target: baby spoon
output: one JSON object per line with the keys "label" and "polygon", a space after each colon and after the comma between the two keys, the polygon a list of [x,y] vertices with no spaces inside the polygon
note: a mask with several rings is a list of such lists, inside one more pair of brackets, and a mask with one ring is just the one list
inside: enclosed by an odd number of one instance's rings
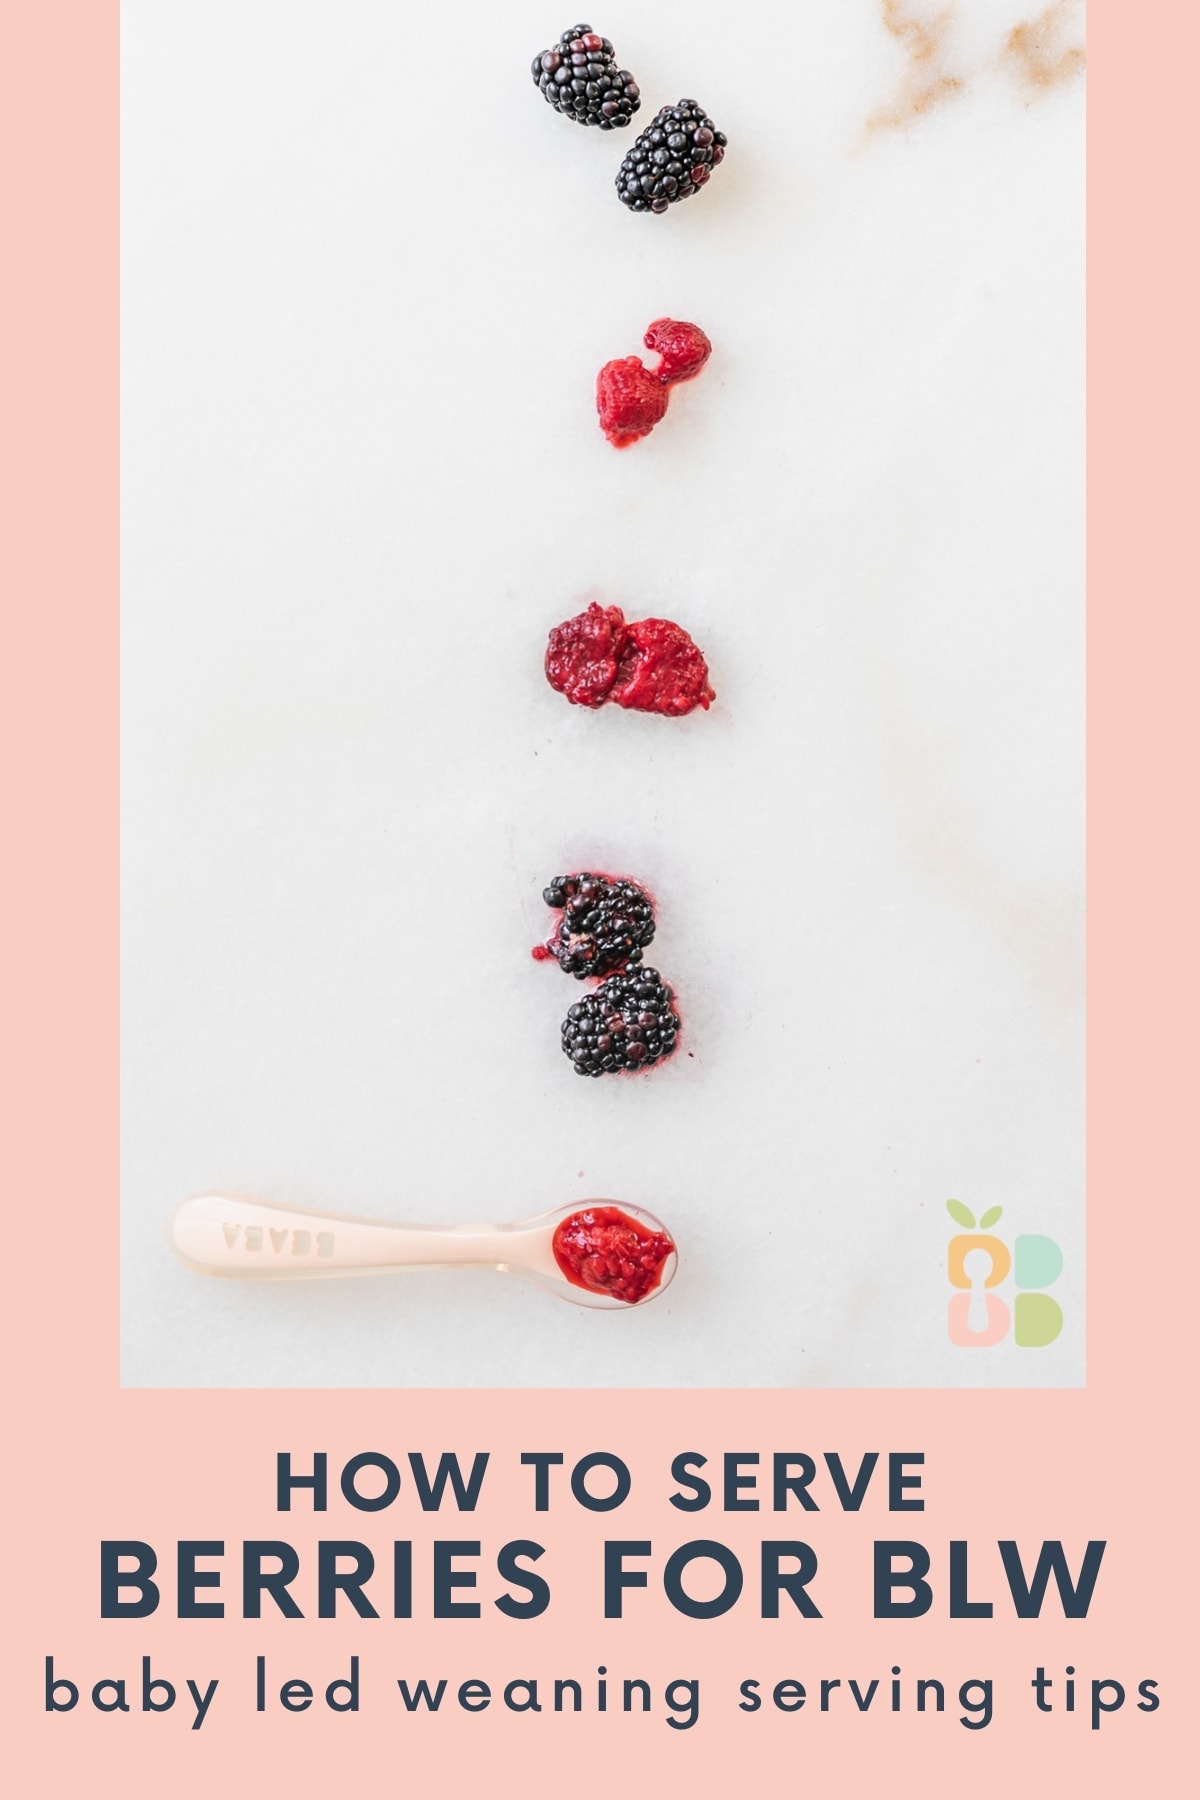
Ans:
{"label": "baby spoon", "polygon": [[168,1239],[175,1257],[198,1273],[234,1279],[292,1279],[366,1274],[416,1268],[487,1267],[523,1276],[562,1298],[593,1309],[625,1310],[654,1298],[670,1284],[677,1266],[676,1246],[660,1222],[650,1212],[601,1200],[558,1208],[523,1221],[499,1225],[436,1226],[392,1222],[298,1208],[221,1194],[207,1194],[185,1201],[172,1216]]}

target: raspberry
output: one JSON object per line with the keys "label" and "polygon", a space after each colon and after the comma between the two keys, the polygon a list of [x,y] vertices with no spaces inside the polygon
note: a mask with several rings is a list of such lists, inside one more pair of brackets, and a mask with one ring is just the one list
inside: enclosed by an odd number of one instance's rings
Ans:
{"label": "raspberry", "polygon": [[652,1231],[616,1207],[591,1206],[560,1222],[552,1240],[555,1259],[568,1283],[634,1304],[658,1287],[665,1262],[675,1251],[675,1245],[665,1233]]}
{"label": "raspberry", "polygon": [[637,356],[609,362],[598,373],[596,387],[596,401],[601,427],[613,447],[625,448],[647,435],[666,413],[668,402],[668,389],[655,375],[648,371]]}
{"label": "raspberry", "polygon": [[545,99],[565,117],[606,130],[625,127],[640,106],[640,90],[629,71],[617,68],[612,42],[593,32],[590,25],[580,24],[563,32],[557,45],[533,59],[531,74]]}
{"label": "raspberry", "polygon": [[586,611],[550,631],[544,669],[550,685],[565,696],[571,704],[598,707],[606,701],[616,677],[627,636],[623,614],[618,607],[604,608],[593,602]]}
{"label": "raspberry", "polygon": [[647,1069],[674,1052],[681,1023],[673,1005],[673,990],[664,983],[656,970],[638,967],[613,975],[570,1007],[562,1028],[562,1047],[579,1075],[590,1077]]}
{"label": "raspberry", "polygon": [[705,333],[692,323],[664,318],[653,323],[646,332],[644,341],[647,348],[660,354],[661,362],[654,372],[660,381],[670,384],[694,378],[711,355],[712,345]]}
{"label": "raspberry", "polygon": [[624,708],[675,717],[685,715],[698,706],[706,710],[715,696],[709,682],[706,661],[688,634],[670,620],[650,619],[628,625],[626,644],[608,698]]}
{"label": "raspberry", "polygon": [[679,718],[698,706],[706,710],[715,696],[709,681],[706,660],[687,632],[670,620],[653,619],[627,624],[620,609],[592,603],[586,611],[550,631],[545,663],[547,680],[573,704],[597,708],[611,700],[625,708]]}
{"label": "raspberry", "polygon": [[608,362],[598,373],[596,391],[601,427],[614,447],[623,448],[647,435],[667,412],[669,386],[695,377],[711,355],[712,346],[705,333],[692,323],[664,318],[652,323],[645,335],[645,345],[660,354],[660,364],[649,372],[638,356]]}
{"label": "raspberry", "polygon": [[619,197],[626,206],[637,212],[665,213],[669,206],[694,195],[709,179],[713,170],[723,159],[727,141],[695,101],[684,99],[672,108],[663,108],[644,132],[640,133],[622,163],[616,181]]}
{"label": "raspberry", "polygon": [[545,904],[562,912],[554,935],[545,948],[564,972],[581,980],[640,963],[643,949],[654,939],[655,923],[652,902],[643,889],[633,882],[584,872],[555,878],[544,891]]}

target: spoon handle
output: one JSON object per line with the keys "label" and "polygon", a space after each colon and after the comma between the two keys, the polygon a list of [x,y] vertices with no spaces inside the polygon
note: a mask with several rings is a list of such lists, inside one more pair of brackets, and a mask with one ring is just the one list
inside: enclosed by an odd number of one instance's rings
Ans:
{"label": "spoon handle", "polygon": [[487,1226],[448,1228],[389,1223],[211,1193],[184,1202],[173,1216],[169,1236],[170,1248],[181,1261],[201,1273],[235,1279],[291,1279],[370,1272],[387,1268],[459,1265],[503,1266],[519,1258],[520,1234]]}

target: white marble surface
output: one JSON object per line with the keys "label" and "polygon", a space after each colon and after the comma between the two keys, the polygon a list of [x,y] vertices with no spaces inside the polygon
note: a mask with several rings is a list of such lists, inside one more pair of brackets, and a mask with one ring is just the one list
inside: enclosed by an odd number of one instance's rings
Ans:
{"label": "white marble surface", "polygon": [[[570,20],[542,2],[399,8],[389,0],[126,0],[125,36],[124,671],[125,707],[123,1377],[128,1385],[1063,1385],[1083,1380],[1083,254],[1081,10],[1055,6],[1043,32],[1011,37],[1038,7],[972,0],[939,13],[884,0],[616,3],[591,16],[642,82],[644,109],[694,95],[730,136],[729,157],[705,193],[659,220],[626,214],[611,188],[628,135],[580,131],[537,99],[527,64]],[[430,1222],[514,1216],[597,1194],[644,1204],[672,1223],[683,1255],[670,1296],[627,1317],[577,1312],[522,1284],[478,1273],[274,1286],[210,1283],[170,1261],[162,1226],[176,1200],[207,1187]],[[654,962],[679,987],[688,1052],[641,1081],[579,1082],[556,1045],[575,984],[530,960],[550,874],[588,864],[641,875],[660,900]],[[708,651],[718,706],[681,723],[567,709],[539,673],[545,631],[594,593],[636,615],[677,616]],[[962,1352],[946,1341],[948,1195],[1063,1243],[1065,1333],[1051,1349]],[[592,377],[663,312],[697,320],[717,350],[651,441],[618,455],[596,429]]]}

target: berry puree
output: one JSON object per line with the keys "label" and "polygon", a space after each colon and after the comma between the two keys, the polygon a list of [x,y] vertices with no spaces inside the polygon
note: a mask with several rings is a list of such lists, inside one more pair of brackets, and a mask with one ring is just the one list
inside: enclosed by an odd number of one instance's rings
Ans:
{"label": "berry puree", "polygon": [[560,1223],[553,1237],[553,1254],[566,1280],[572,1285],[634,1305],[652,1293],[660,1283],[663,1266],[676,1247],[667,1234],[650,1230],[615,1206],[596,1206],[575,1213]]}
{"label": "berry puree", "polygon": [[586,611],[550,631],[545,663],[547,681],[572,704],[597,708],[611,701],[627,709],[673,717],[685,716],[699,706],[706,710],[716,696],[709,682],[706,660],[688,633],[672,621],[655,619],[627,623],[621,609],[592,603]]}
{"label": "berry puree", "polygon": [[615,360],[604,365],[597,376],[596,401],[601,427],[613,447],[626,448],[648,435],[667,413],[670,386],[695,377],[711,355],[712,346],[705,333],[692,323],[665,318],[655,321],[645,334],[645,345],[661,357],[658,366],[648,370],[638,355]]}

